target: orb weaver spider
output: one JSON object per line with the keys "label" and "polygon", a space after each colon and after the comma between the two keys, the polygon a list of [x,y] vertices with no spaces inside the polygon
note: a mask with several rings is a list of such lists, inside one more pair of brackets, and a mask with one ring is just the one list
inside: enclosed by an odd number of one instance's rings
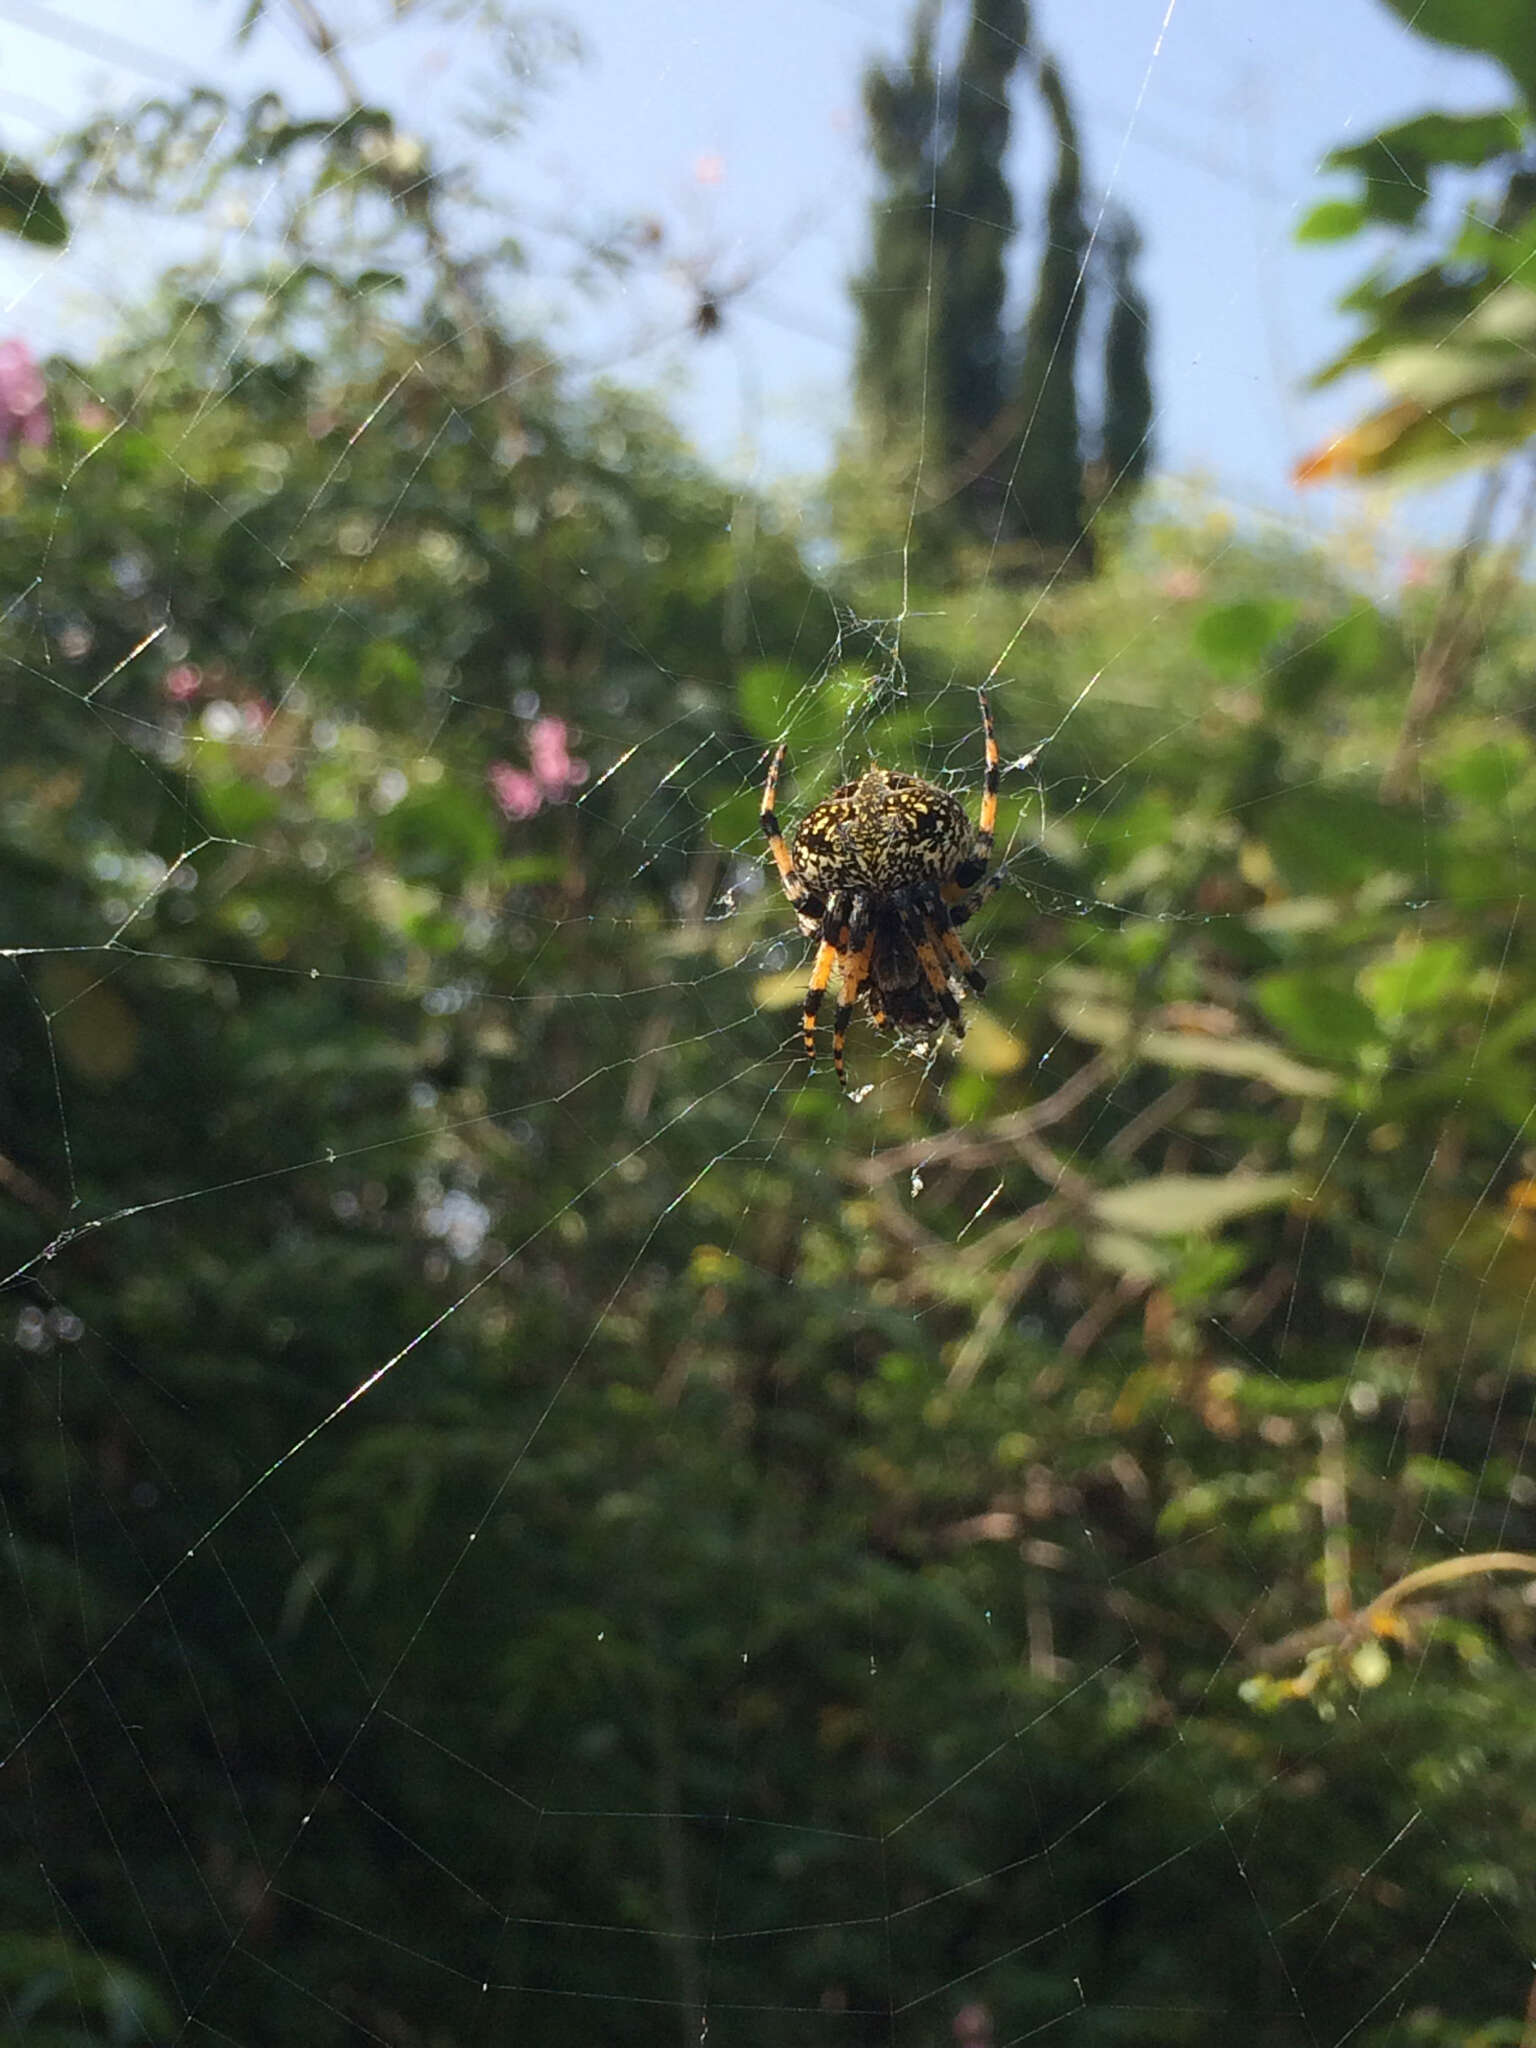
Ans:
{"label": "orb weaver spider", "polygon": [[840,972],[840,997],[833,1026],[833,1060],[839,1086],[846,1086],[845,1041],[853,1009],[862,998],[876,1027],[900,1032],[939,1029],[947,1022],[963,1038],[959,984],[981,994],[987,983],[957,933],[999,883],[997,875],[984,880],[991,859],[1001,772],[996,736],[986,693],[979,692],[985,744],[985,776],[978,825],[950,793],[914,776],[873,765],[857,781],[842,785],[806,813],[787,845],[775,809],[779,776],[788,746],[781,742],[773,755],[763,795],[760,821],[784,890],[804,934],[819,939],[802,1013],[805,1055],[814,1058],[816,1018],[834,967]]}

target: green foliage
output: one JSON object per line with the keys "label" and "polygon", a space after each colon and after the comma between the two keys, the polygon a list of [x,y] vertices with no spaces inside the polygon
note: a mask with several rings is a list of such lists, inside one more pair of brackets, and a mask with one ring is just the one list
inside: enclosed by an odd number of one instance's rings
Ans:
{"label": "green foliage", "polygon": [[934,391],[948,439],[957,447],[969,447],[990,430],[1004,401],[1007,350],[1002,320],[1006,283],[1004,262],[1014,225],[1012,198],[1002,167],[1011,129],[1010,81],[1027,45],[1030,24],[1023,0],[976,0],[958,73],[955,122],[948,146],[936,164],[932,197],[936,237],[942,222],[943,264],[925,295]]}
{"label": "green foliage", "polygon": [[0,2041],[38,2048],[80,2048],[91,2042],[130,2045],[163,2039],[172,2025],[170,2012],[142,1976],[58,1935],[0,1935],[0,1993],[8,2023],[0,2031]]}
{"label": "green foliage", "polygon": [[15,156],[0,152],[0,230],[46,247],[60,247],[68,240],[68,224],[54,188],[40,178]]}
{"label": "green foliage", "polygon": [[[541,2040],[588,2040],[592,1995],[621,1999],[626,2039],[674,2039],[681,2011],[756,2005],[755,2040],[791,2042],[829,1992],[870,2013],[971,1973],[1015,2032],[1086,2005],[1086,2037],[1163,2043],[1181,2001],[1276,2044],[1294,2038],[1295,1981],[1314,2032],[1337,2034],[1408,1965],[1436,2027],[1491,2025],[1525,1995],[1503,1928],[1535,1910],[1522,1832],[1530,1647],[1518,1591],[1471,1585],[1330,1666],[1249,1661],[1318,1622],[1319,1477],[1342,1458],[1360,1600],[1426,1555],[1536,1533],[1516,1480],[1530,1405],[1528,1211],[1508,1163],[1526,1117],[1536,969],[1517,914],[1536,842],[1534,750],[1496,705],[1468,700],[1408,817],[1342,771],[1390,733],[1405,655],[1399,624],[1311,567],[1163,533],[1101,583],[1054,595],[1037,619],[1028,689],[993,688],[1008,751],[1050,727],[1154,603],[1160,549],[1194,561],[1213,594],[1139,641],[1138,694],[1090,693],[1042,766],[1044,796],[1010,778],[1003,811],[1016,876],[981,924],[993,985],[959,1062],[922,1073],[857,1030],[858,1111],[780,1062],[748,986],[753,945],[787,926],[771,889],[717,922],[678,914],[692,871],[754,841],[762,749],[789,734],[795,809],[865,745],[929,767],[975,761],[975,698],[936,684],[1003,640],[1014,612],[994,591],[960,619],[914,605],[903,697],[796,661],[808,594],[790,549],[763,537],[749,569],[764,657],[725,676],[716,649],[735,569],[718,545],[732,503],[633,401],[525,387],[512,426],[399,355],[241,358],[215,311],[176,306],[121,359],[52,372],[60,445],[5,480],[8,544],[30,596],[7,623],[0,854],[14,957],[5,989],[6,1264],[21,1274],[0,1441],[30,1657],[12,1659],[6,1713],[36,1815],[1,1884],[15,2014],[41,2034],[50,1888],[75,1901],[99,1979],[73,1972],[67,2023],[82,2040],[170,2038],[190,2012],[234,2037],[459,2039],[534,2011]],[[595,771],[579,802],[499,814],[487,771],[524,758],[530,689]],[[1265,1918],[1230,1883],[1230,1841],[1263,1824],[1251,1869]],[[809,1925],[815,1937],[717,1941],[701,1978],[714,1913],[730,1930]],[[1387,1890],[1356,1880],[1411,1821]],[[1065,1089],[1070,1100],[1020,1149],[1008,1135]]]}
{"label": "green foliage", "polygon": [[[1030,606],[984,582],[957,604],[926,588],[820,591],[769,514],[702,470],[648,406],[543,368],[402,288],[349,302],[361,252],[330,250],[302,293],[171,294],[101,361],[49,366],[54,439],[0,470],[6,593],[0,644],[0,1256],[4,1295],[0,2039],[668,2043],[727,2027],[764,2046],[950,2039],[962,2004],[984,2002],[1000,2041],[1070,2022],[1086,2044],[1509,2039],[1529,1990],[1535,1647],[1524,1567],[1470,1564],[1536,1548],[1532,1483],[1536,800],[1526,592],[1425,748],[1415,804],[1379,795],[1421,622],[1308,555],[1193,526],[1145,527],[1101,576]],[[1007,760],[1052,740],[1002,784],[1007,883],[972,926],[991,980],[963,1046],[925,1059],[855,1026],[856,1108],[784,1043],[807,971],[755,823],[766,749],[787,738],[786,821],[872,750],[969,795],[981,780],[974,682],[986,674]],[[876,647],[902,612],[901,661],[853,662],[862,621]]]}
{"label": "green foliage", "polygon": [[[1418,478],[1499,461],[1522,446],[1536,427],[1536,398],[1529,373],[1533,302],[1525,274],[1536,233],[1536,187],[1528,160],[1536,81],[1528,12],[1519,0],[1439,0],[1423,8],[1386,0],[1412,30],[1440,42],[1481,53],[1507,69],[1519,96],[1515,104],[1474,114],[1432,110],[1328,155],[1324,167],[1356,181],[1351,197],[1325,199],[1308,214],[1297,233],[1302,241],[1332,242],[1366,232],[1401,237],[1396,257],[1376,264],[1342,302],[1361,322],[1357,338],[1314,376],[1318,386],[1366,366],[1385,384],[1391,400],[1308,456],[1297,471],[1303,481],[1338,476]],[[1482,175],[1448,227],[1445,201],[1475,173]]]}
{"label": "green foliage", "polygon": [[1446,45],[1490,57],[1509,71],[1527,101],[1536,106],[1536,54],[1532,45],[1529,15],[1521,0],[1421,0],[1386,0],[1386,4],[1414,31]]}

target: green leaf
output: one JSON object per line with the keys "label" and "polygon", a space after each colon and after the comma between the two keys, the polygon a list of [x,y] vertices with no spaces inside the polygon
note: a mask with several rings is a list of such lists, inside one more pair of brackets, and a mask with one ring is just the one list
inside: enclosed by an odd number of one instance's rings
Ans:
{"label": "green leaf", "polygon": [[[1359,218],[1337,232],[1348,233],[1368,221],[1406,228],[1416,223],[1430,195],[1432,170],[1445,164],[1466,170],[1515,153],[1522,144],[1522,123],[1515,113],[1503,110],[1462,115],[1433,111],[1384,131],[1362,143],[1332,151],[1325,160],[1325,168],[1356,173],[1364,186],[1354,201],[1328,203],[1354,209]],[[1330,239],[1326,233],[1306,232],[1329,207],[1316,209],[1298,233],[1298,239]]]}
{"label": "green leaf", "polygon": [[1387,4],[1413,32],[1451,47],[1483,53],[1501,64],[1514,79],[1528,105],[1536,106],[1536,43],[1529,0],[1385,0]]}
{"label": "green leaf", "polygon": [[219,832],[235,839],[246,838],[258,827],[276,817],[280,808],[279,794],[265,783],[244,776],[219,774],[201,783],[202,804],[210,821]]}
{"label": "green leaf", "polygon": [[1296,230],[1295,237],[1299,243],[1322,243],[1345,239],[1359,231],[1369,218],[1366,207],[1358,200],[1333,199],[1319,203],[1304,218]]}
{"label": "green leaf", "polygon": [[1474,312],[1485,289],[1481,280],[1465,276],[1449,277],[1438,261],[1404,279],[1389,283],[1381,271],[1373,271],[1339,301],[1340,311],[1359,314],[1367,324],[1361,336],[1310,376],[1309,387],[1317,390],[1361,367],[1373,365],[1379,358],[1414,338],[1433,343],[1451,334]]}
{"label": "green leaf", "polygon": [[1352,171],[1362,182],[1356,203],[1363,223],[1406,228],[1415,224],[1430,195],[1426,167],[1412,152],[1403,157],[1393,147],[1385,134],[1346,149],[1333,151],[1325,160],[1325,169]]}
{"label": "green leaf", "polygon": [[1341,679],[1364,682],[1374,677],[1387,657],[1391,641],[1387,626],[1380,612],[1369,601],[1361,601],[1349,613],[1332,623],[1320,637],[1319,644],[1327,650]]}
{"label": "green leaf", "polygon": [[46,247],[62,247],[68,240],[68,224],[53,188],[40,179],[16,158],[7,154],[0,154],[0,229]]}
{"label": "green leaf", "polygon": [[1495,739],[1480,741],[1445,760],[1437,771],[1442,786],[1471,805],[1487,810],[1506,802],[1530,768],[1531,744],[1514,728]]}
{"label": "green leaf", "polygon": [[374,831],[380,850],[396,862],[405,880],[452,881],[494,856],[498,834],[485,804],[477,795],[447,782],[413,790],[392,810],[378,820]]}
{"label": "green leaf", "polygon": [[1377,1036],[1376,1017],[1368,1004],[1338,977],[1324,970],[1298,969],[1269,974],[1255,984],[1255,996],[1261,1010],[1292,1043],[1309,1056],[1333,1062],[1350,1060],[1363,1044]]}
{"label": "green leaf", "polygon": [[1524,125],[1517,111],[1502,108],[1483,112],[1428,112],[1382,133],[1378,139],[1401,156],[1413,157],[1428,166],[1446,165],[1473,169],[1500,157],[1513,154],[1522,147]]}
{"label": "green leaf", "polygon": [[1090,988],[1080,994],[1071,992],[1071,976],[1059,973],[1052,980],[1069,991],[1052,1000],[1049,1011],[1061,1029],[1082,1040],[1132,1053],[1141,1061],[1181,1071],[1211,1072],[1257,1080],[1281,1094],[1318,1099],[1334,1093],[1338,1085],[1335,1075],[1301,1063],[1276,1045],[1251,1037],[1219,1037],[1198,1031],[1134,1030],[1130,1011],[1121,1003],[1096,997]]}
{"label": "green leaf", "polygon": [[1410,400],[1397,402],[1367,417],[1331,447],[1332,460],[1320,468],[1310,463],[1298,470],[1298,476],[1307,481],[1326,473],[1363,479],[1393,477],[1417,483],[1438,482],[1468,468],[1482,468],[1518,452],[1536,431],[1536,384],[1524,377],[1514,386],[1495,378],[1490,389],[1465,395],[1431,411]]}
{"label": "green leaf", "polygon": [[1403,1484],[1422,1492],[1465,1499],[1475,1493],[1475,1483],[1467,1470],[1451,1461],[1430,1455],[1417,1455],[1406,1459],[1403,1469]]}
{"label": "green leaf", "polygon": [[746,728],[765,745],[785,739],[804,773],[817,755],[834,745],[844,717],[843,693],[833,677],[814,688],[784,664],[766,662],[756,664],[744,673],[737,686],[738,702]]}
{"label": "green leaf", "polygon": [[1291,623],[1297,607],[1288,600],[1250,599],[1207,609],[1194,624],[1193,639],[1196,650],[1211,667],[1224,674],[1238,674],[1255,666]]}
{"label": "green leaf", "polygon": [[712,807],[709,814],[709,833],[713,845],[724,848],[750,848],[755,852],[763,851],[763,840],[759,823],[761,798],[760,789],[739,790]]}
{"label": "green leaf", "polygon": [[1255,833],[1267,847],[1291,887],[1304,892],[1358,887],[1390,874],[1415,877],[1423,871],[1426,851],[1425,821],[1381,802],[1362,790],[1336,786],[1325,791],[1314,787],[1287,791],[1256,807],[1252,822]]}
{"label": "green leaf", "polygon": [[1360,980],[1373,1009],[1384,1024],[1393,1025],[1412,1013],[1437,1008],[1467,982],[1471,967],[1464,946],[1453,940],[1436,940],[1419,943],[1401,957],[1382,962],[1363,973]]}
{"label": "green leaf", "polygon": [[792,712],[804,698],[805,683],[781,664],[766,662],[756,664],[745,671],[738,684],[738,701],[743,719],[750,731],[765,744],[784,738],[790,723]]}
{"label": "green leaf", "polygon": [[1273,666],[1265,688],[1270,709],[1285,719],[1293,719],[1308,713],[1326,690],[1366,680],[1379,668],[1386,644],[1386,633],[1379,616],[1368,603],[1321,631],[1298,639]]}

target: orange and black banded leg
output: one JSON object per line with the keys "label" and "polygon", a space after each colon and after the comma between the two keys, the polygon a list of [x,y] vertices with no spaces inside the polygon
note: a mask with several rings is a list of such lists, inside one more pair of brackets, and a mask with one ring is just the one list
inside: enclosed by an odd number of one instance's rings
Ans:
{"label": "orange and black banded leg", "polygon": [[834,1020],[833,1052],[835,1072],[840,1086],[846,1087],[844,1056],[847,1031],[861,989],[867,978],[873,953],[873,937],[867,900],[857,897],[852,907],[846,937],[847,951],[842,955],[840,999]]}
{"label": "orange and black banded leg", "polygon": [[804,1051],[808,1059],[814,1059],[816,1018],[834,965],[839,957],[838,948],[824,936],[818,946],[804,1003],[802,1023]]}
{"label": "orange and black banded leg", "polygon": [[947,899],[948,887],[931,889],[919,898],[918,908],[925,920],[928,933],[935,941],[942,958],[951,964],[947,971],[953,971],[977,994],[985,993],[987,981],[954,929],[955,920]]}
{"label": "orange and black banded leg", "polygon": [[979,691],[984,731],[985,765],[983,795],[976,838],[970,856],[955,872],[954,881],[963,892],[980,880],[990,862],[994,840],[1001,774],[1000,757],[989,701],[984,691]]}
{"label": "orange and black banded leg", "polygon": [[946,917],[943,922],[934,921],[943,954],[953,963],[954,969],[976,994],[984,994],[987,986],[985,977],[977,967],[974,960]]}
{"label": "orange and black banded leg", "polygon": [[986,900],[1004,886],[1006,875],[1000,870],[968,892],[961,892],[952,884],[946,884],[942,893],[950,924],[957,928],[969,922]]}
{"label": "orange and black banded leg", "polygon": [[952,990],[934,938],[932,924],[919,912],[913,909],[904,920],[907,932],[926,979],[942,1013],[954,1029],[957,1037],[963,1037],[965,1028],[959,1004]]}
{"label": "orange and black banded leg", "polygon": [[810,894],[795,865],[792,855],[781,830],[775,807],[780,769],[786,753],[786,745],[781,743],[774,753],[766,782],[760,813],[760,820],[770,851],[778,869],[785,892],[798,910]]}

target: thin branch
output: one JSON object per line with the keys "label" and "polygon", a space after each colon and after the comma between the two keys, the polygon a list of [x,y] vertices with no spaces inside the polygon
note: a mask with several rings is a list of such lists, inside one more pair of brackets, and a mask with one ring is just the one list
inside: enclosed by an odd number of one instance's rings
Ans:
{"label": "thin branch", "polygon": [[951,1163],[965,1169],[999,1162],[1024,1153],[1024,1142],[1034,1133],[1058,1123],[1106,1085],[1119,1070],[1118,1061],[1098,1053],[1049,1096],[1031,1106],[988,1124],[980,1136],[964,1129],[890,1148],[873,1158],[849,1163],[852,1176],[870,1185],[916,1169]]}
{"label": "thin branch", "polygon": [[1471,1577],[1495,1573],[1518,1572],[1536,1579],[1536,1555],[1514,1552],[1487,1552],[1446,1560],[1417,1570],[1394,1582],[1365,1607],[1341,1619],[1329,1619],[1292,1632],[1275,1644],[1259,1649],[1250,1660],[1256,1669],[1273,1670],[1307,1656],[1312,1650],[1330,1646],[1345,1654],[1372,1635],[1388,1632],[1397,1607],[1437,1587]]}

